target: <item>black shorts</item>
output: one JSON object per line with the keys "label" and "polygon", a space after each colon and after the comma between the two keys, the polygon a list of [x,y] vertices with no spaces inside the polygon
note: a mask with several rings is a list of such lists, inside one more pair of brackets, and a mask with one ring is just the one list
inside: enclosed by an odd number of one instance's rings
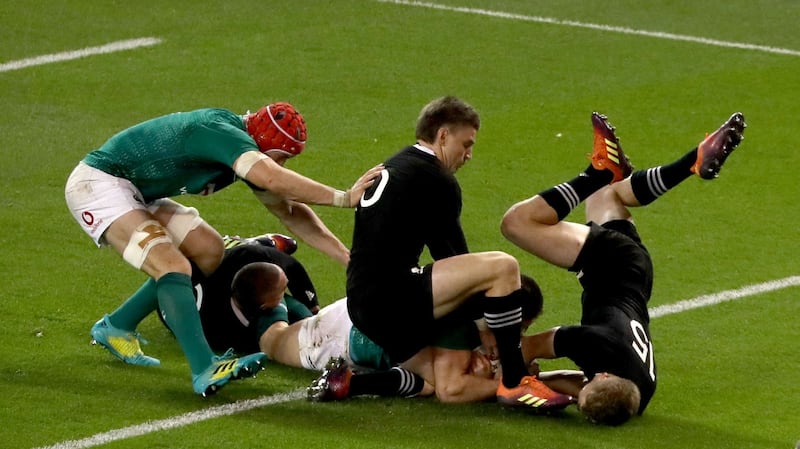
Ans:
{"label": "black shorts", "polygon": [[432,342],[435,328],[435,320],[433,316],[432,281],[432,265],[427,265],[421,269],[417,268],[405,273],[390,275],[383,274],[367,288],[351,289],[347,291],[349,316],[356,328],[385,350],[394,362],[403,363]]}
{"label": "black shorts", "polygon": [[651,258],[632,222],[625,220],[614,220],[600,226],[590,221],[590,232],[574,266],[569,269],[576,272],[583,287],[582,304],[582,324],[592,324],[605,321],[605,317],[593,316],[608,306],[621,307],[629,316],[640,317],[647,317],[647,303],[651,295],[653,280],[653,268]]}

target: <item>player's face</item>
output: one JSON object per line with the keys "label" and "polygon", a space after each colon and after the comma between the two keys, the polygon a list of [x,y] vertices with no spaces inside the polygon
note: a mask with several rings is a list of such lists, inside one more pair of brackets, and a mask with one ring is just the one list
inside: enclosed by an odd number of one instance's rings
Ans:
{"label": "player's face", "polygon": [[459,126],[457,127],[441,128],[438,133],[443,165],[450,171],[454,173],[464,165],[467,161],[471,159],[473,146],[475,146],[477,130],[470,126]]}

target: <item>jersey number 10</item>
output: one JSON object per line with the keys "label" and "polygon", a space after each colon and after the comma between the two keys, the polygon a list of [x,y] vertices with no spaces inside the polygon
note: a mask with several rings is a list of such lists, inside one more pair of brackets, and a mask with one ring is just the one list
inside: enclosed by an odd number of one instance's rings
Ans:
{"label": "jersey number 10", "polygon": [[649,374],[652,381],[655,381],[655,373],[652,342],[649,339],[642,324],[635,320],[631,320],[630,324],[634,338],[631,344],[633,348],[644,364],[649,365]]}

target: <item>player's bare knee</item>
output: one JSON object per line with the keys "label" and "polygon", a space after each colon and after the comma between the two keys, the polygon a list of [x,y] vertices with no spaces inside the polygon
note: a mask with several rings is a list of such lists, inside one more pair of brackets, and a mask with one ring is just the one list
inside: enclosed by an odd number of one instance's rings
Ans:
{"label": "player's bare knee", "polygon": [[519,235],[521,229],[523,229],[525,225],[525,221],[520,212],[519,205],[514,205],[505,213],[501,220],[500,229],[503,236],[512,241]]}
{"label": "player's bare knee", "polygon": [[616,203],[622,203],[615,190],[610,187],[606,187],[599,190],[590,195],[585,201],[586,207],[605,208]]}
{"label": "player's bare knee", "polygon": [[586,217],[588,221],[592,221],[601,224],[614,220],[625,219],[630,219],[631,215],[626,206],[624,200],[616,189],[610,188],[614,185],[601,189],[590,196],[585,202]]}
{"label": "player's bare knee", "polygon": [[516,258],[504,252],[498,251],[493,251],[489,253],[491,258],[490,265],[491,266],[496,278],[501,279],[512,279],[518,282],[520,273],[519,264]]}
{"label": "player's bare knee", "polygon": [[207,275],[213,272],[220,264],[224,255],[224,243],[221,237],[217,234],[207,237],[203,239],[200,245],[200,251],[185,251],[187,255],[197,266],[203,273]]}
{"label": "player's bare knee", "polygon": [[166,226],[167,231],[175,245],[206,274],[213,272],[220,265],[224,252],[224,244],[220,235],[200,217],[198,212],[195,208],[178,205]]}
{"label": "player's bare knee", "polygon": [[123,259],[137,269],[141,269],[152,249],[158,245],[165,243],[172,244],[172,241],[165,228],[157,220],[146,220],[137,226],[130,237],[127,245],[124,250],[122,255]]}

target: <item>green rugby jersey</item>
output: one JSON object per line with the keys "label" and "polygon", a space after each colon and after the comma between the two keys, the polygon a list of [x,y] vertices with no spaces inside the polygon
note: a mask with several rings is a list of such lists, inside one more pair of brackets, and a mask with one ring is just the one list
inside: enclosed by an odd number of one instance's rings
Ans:
{"label": "green rugby jersey", "polygon": [[179,112],[151,119],[117,133],[98,149],[89,153],[82,162],[117,177],[128,179],[142,192],[144,202],[148,203],[156,199],[186,194],[208,195],[229,185],[237,179],[232,167],[236,159],[247,151],[258,151],[257,145],[247,132],[242,116],[225,109],[208,108],[187,112]]}

